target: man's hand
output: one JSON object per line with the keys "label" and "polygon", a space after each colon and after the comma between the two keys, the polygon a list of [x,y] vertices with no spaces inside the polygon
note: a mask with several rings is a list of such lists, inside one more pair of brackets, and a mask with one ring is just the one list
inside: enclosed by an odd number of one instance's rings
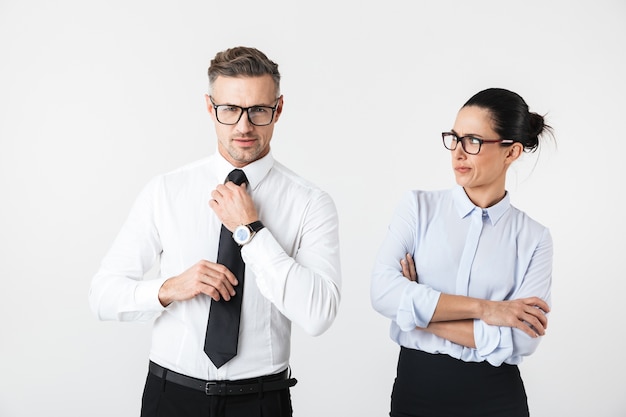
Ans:
{"label": "man's hand", "polygon": [[246,182],[239,186],[231,182],[224,184],[219,184],[211,194],[212,200],[209,201],[209,205],[214,211],[223,224],[232,232],[238,225],[246,225],[259,220],[255,205],[250,196],[246,190]]}
{"label": "man's hand", "polygon": [[205,294],[217,301],[221,299],[228,301],[235,293],[234,287],[239,283],[230,270],[223,265],[203,260],[202,260],[197,263],[179,275],[166,280],[161,287],[158,294],[160,302],[164,307],[175,301],[181,301],[188,300],[195,297],[200,294]]}

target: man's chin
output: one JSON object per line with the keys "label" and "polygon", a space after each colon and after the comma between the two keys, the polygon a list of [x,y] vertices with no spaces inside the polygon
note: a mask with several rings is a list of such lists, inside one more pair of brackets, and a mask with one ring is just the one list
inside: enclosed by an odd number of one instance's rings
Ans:
{"label": "man's chin", "polygon": [[242,150],[238,150],[229,152],[231,159],[241,165],[248,164],[255,161],[260,158],[260,154],[257,149]]}

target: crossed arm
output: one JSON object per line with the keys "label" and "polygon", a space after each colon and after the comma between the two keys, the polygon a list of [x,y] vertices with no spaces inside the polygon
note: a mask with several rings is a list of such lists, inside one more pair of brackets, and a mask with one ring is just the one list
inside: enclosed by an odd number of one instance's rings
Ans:
{"label": "crossed arm", "polygon": [[[531,297],[512,300],[496,301],[442,293],[440,297],[431,321],[426,328],[416,328],[419,330],[431,333],[457,344],[472,348],[476,347],[474,338],[473,319],[480,319],[490,325],[517,328],[533,338],[544,335],[547,328],[547,319],[546,315],[549,311],[549,306],[545,301],[537,297]],[[414,262],[410,254],[407,254],[405,259],[400,260],[403,276],[412,281],[417,281],[417,275]]]}

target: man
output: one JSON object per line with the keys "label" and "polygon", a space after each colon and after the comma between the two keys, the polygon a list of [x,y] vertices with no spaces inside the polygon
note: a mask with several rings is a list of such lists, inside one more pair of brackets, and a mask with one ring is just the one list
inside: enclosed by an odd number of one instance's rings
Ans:
{"label": "man", "polygon": [[[272,158],[270,146],[275,124],[280,119],[283,109],[278,66],[258,49],[236,46],[216,54],[209,67],[209,93],[206,97],[207,109],[214,123],[217,137],[217,152],[213,155],[153,179],[140,194],[119,234],[93,279],[89,297],[92,309],[99,319],[128,321],[155,319],[148,373],[142,401],[142,416],[272,416],[292,416],[289,386],[296,384],[289,371],[291,322],[295,323],[312,335],[322,334],[334,321],[340,299],[340,272],[337,211],[329,195],[301,178]],[[230,310],[241,301],[241,319],[231,310],[225,322],[213,317],[220,310]],[[216,325],[223,332],[234,332],[235,348],[226,347],[227,335],[213,332]],[[220,254],[229,244],[237,247],[237,254],[223,261]],[[158,261],[159,278],[144,280],[144,275]],[[236,266],[237,257],[244,262],[244,266]]]}

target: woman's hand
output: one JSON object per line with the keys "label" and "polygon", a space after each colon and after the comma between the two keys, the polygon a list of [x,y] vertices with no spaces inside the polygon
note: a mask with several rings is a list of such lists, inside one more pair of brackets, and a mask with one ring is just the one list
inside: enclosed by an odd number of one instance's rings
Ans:
{"label": "woman's hand", "polygon": [[484,308],[481,317],[482,320],[491,325],[512,327],[520,329],[530,336],[535,337],[544,335],[547,328],[548,321],[546,315],[550,310],[548,304],[543,300],[537,297],[530,297],[513,300],[497,301],[485,300],[483,304]]}
{"label": "woman's hand", "polygon": [[[531,297],[512,300],[497,301],[485,300],[462,296],[442,294],[432,320],[431,325],[435,322],[449,322],[477,318],[482,320],[489,325],[511,327],[518,328],[530,336],[535,337],[545,335],[548,322],[546,314],[550,311],[548,304],[543,300],[537,297]],[[408,252],[400,262],[403,276],[411,281],[417,281],[417,275],[414,260]],[[468,347],[472,344],[462,343]],[[435,333],[435,327],[430,331]],[[442,337],[453,340],[448,337]]]}
{"label": "woman's hand", "polygon": [[405,257],[406,258],[401,259],[400,262],[403,276],[411,281],[417,281],[417,275],[416,271],[415,264],[411,255],[408,252]]}

